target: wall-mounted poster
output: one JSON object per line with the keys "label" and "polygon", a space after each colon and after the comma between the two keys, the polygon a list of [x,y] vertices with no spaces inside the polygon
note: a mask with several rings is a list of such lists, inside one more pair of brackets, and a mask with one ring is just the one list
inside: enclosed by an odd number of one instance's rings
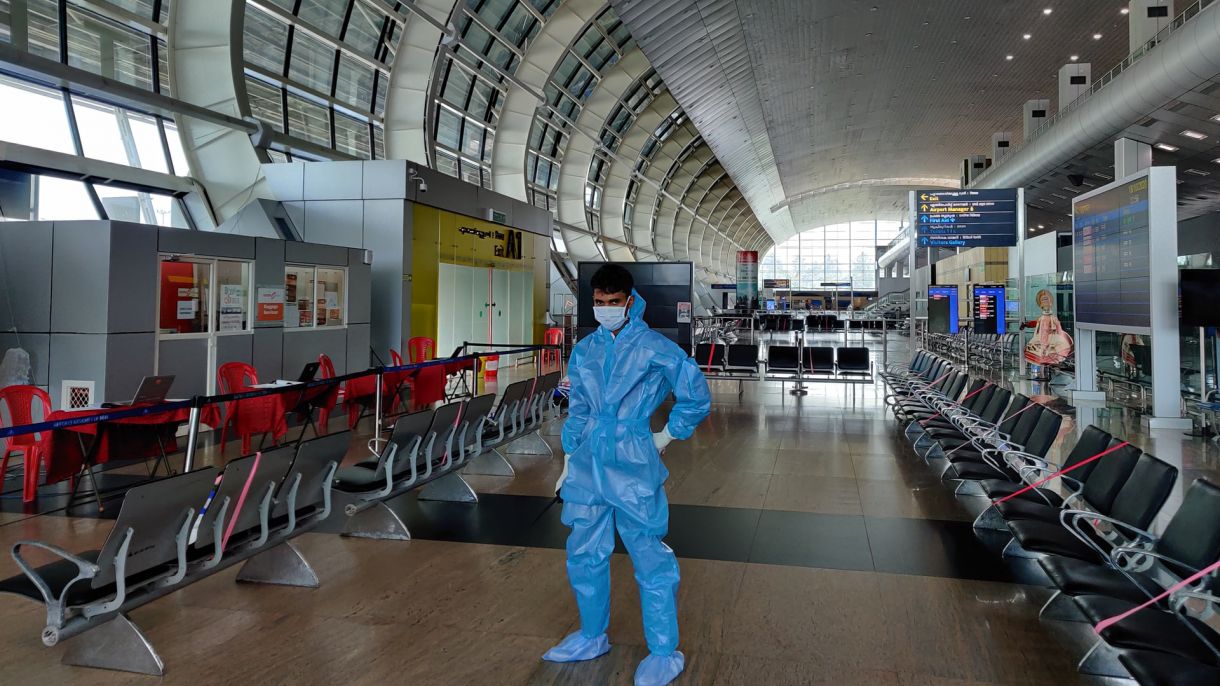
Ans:
{"label": "wall-mounted poster", "polygon": [[198,301],[194,300],[179,300],[177,303],[177,319],[184,320],[194,319],[197,311]]}
{"label": "wall-mounted poster", "polygon": [[1055,311],[1055,298],[1048,289],[1042,289],[1036,294],[1034,301],[1040,309],[1040,313],[1035,321],[1026,323],[1027,327],[1031,325],[1035,328],[1033,337],[1026,345],[1024,354],[1027,361],[1040,365],[1059,365],[1073,354],[1073,342],[1070,336],[1065,332]]}
{"label": "wall-mounted poster", "polygon": [[676,307],[676,319],[677,323],[682,323],[689,324],[692,320],[692,302],[677,302]]}

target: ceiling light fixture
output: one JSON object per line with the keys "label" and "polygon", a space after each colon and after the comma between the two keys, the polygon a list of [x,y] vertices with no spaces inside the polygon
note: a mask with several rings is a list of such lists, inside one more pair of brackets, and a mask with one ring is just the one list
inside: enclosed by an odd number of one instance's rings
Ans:
{"label": "ceiling light fixture", "polygon": [[1027,33],[1023,34],[1023,40],[1029,40],[1032,38],[1032,34]]}
{"label": "ceiling light fixture", "polygon": [[1211,117],[1211,120],[1214,121],[1220,122],[1220,114],[1216,114]]}
{"label": "ceiling light fixture", "polygon": [[1037,227],[1040,230],[1045,229],[1045,225],[1041,224],[1038,224]]}
{"label": "ceiling light fixture", "polygon": [[1095,40],[1099,40],[1104,36],[1100,33],[1094,33],[1092,37]]}
{"label": "ceiling light fixture", "polygon": [[1195,131],[1187,129],[1182,131],[1180,135],[1196,140],[1205,140],[1208,136],[1200,132]]}
{"label": "ceiling light fixture", "polygon": [[1164,143],[1156,143],[1154,147],[1161,150],[1168,152],[1176,152],[1180,149],[1176,146]]}
{"label": "ceiling light fixture", "polygon": [[1219,158],[1212,160],[1212,162],[1216,164],[1220,164],[1220,158]]}
{"label": "ceiling light fixture", "polygon": [[1121,15],[1128,15],[1129,13],[1129,8],[1125,7],[1124,7],[1119,10],[1119,11]]}
{"label": "ceiling light fixture", "polygon": [[1053,10],[1052,8],[1044,8],[1042,11],[1043,15],[1048,15],[1052,14]]}
{"label": "ceiling light fixture", "polygon": [[1078,55],[1071,55],[1070,58],[1071,61],[1074,62],[1078,61],[1079,57]]}
{"label": "ceiling light fixture", "polygon": [[1014,55],[1010,54],[1009,54],[1004,58],[1009,61],[1010,61],[1014,59]]}

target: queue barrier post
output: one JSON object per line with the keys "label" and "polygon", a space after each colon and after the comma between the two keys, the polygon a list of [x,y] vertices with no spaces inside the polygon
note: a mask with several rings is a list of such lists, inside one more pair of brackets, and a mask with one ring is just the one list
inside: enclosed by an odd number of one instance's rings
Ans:
{"label": "queue barrier post", "polygon": [[193,471],[195,458],[200,421],[201,409],[201,399],[197,396],[193,399],[189,414],[188,431],[185,456],[184,461],[184,472],[188,472]]}

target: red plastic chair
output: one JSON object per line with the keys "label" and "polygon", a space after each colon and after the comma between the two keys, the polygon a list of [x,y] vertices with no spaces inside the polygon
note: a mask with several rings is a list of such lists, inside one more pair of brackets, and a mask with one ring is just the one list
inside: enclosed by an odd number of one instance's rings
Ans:
{"label": "red plastic chair", "polygon": [[445,399],[445,389],[446,381],[445,366],[440,364],[421,368],[416,374],[413,384],[413,392],[411,397],[414,412],[429,407],[434,403]]}
{"label": "red plastic chair", "polygon": [[[335,406],[339,403],[343,392],[341,388],[338,392],[331,394],[325,404],[318,406],[318,421],[316,429],[320,435],[328,435],[328,424],[331,413]],[[318,358],[319,366],[319,379],[333,379],[336,375],[332,360],[325,354],[320,354]]]}
{"label": "red plastic chair", "polygon": [[[23,502],[31,502],[35,496],[40,469],[46,456],[45,442],[50,433],[36,433],[7,437],[2,446],[3,453],[0,462],[0,482],[7,473],[7,465],[12,454],[20,452],[23,456]],[[51,401],[49,395],[40,388],[30,385],[15,385],[0,388],[0,405],[6,406],[11,427],[34,423],[34,409],[36,405],[41,405],[41,416],[36,421],[43,421],[51,412]]]}
{"label": "red plastic chair", "polygon": [[413,364],[427,361],[435,359],[435,354],[436,344],[433,339],[425,337],[414,337],[409,339],[407,345],[410,362]]}
{"label": "red plastic chair", "polygon": [[[272,433],[278,440],[277,429],[283,422],[282,403],[276,395],[225,402],[225,418],[221,428],[220,446],[223,452],[228,427],[232,424],[242,440],[242,454],[250,454],[252,435]],[[242,362],[227,362],[217,370],[218,386],[222,394],[236,393],[246,390],[259,383],[256,371],[252,365]]]}
{"label": "red plastic chair", "polygon": [[[562,346],[564,341],[564,331],[560,328],[547,328],[544,334],[544,344]],[[561,365],[561,350],[557,349],[546,349],[542,351],[542,364],[545,368],[552,359],[556,367]]]}

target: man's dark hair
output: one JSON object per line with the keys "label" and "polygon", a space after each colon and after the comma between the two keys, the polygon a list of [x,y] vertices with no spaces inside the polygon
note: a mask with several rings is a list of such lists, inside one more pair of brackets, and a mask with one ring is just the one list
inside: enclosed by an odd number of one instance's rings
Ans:
{"label": "man's dark hair", "polygon": [[592,289],[601,291],[608,294],[621,293],[630,295],[634,285],[634,281],[630,272],[620,264],[606,263],[600,267],[593,275],[590,283]]}

